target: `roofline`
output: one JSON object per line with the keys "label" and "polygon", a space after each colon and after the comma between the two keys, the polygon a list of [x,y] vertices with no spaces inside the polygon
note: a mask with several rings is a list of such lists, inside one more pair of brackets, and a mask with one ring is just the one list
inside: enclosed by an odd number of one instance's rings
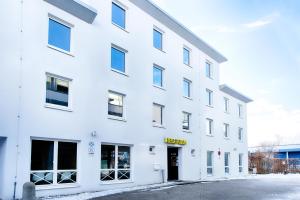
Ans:
{"label": "roofline", "polygon": [[131,2],[154,18],[158,21],[163,24],[170,29],[198,48],[219,63],[226,62],[227,58],[220,53],[201,39],[194,33],[175,19],[155,4],[152,1],[148,0],[128,0]]}
{"label": "roofline", "polygon": [[242,101],[246,103],[249,103],[253,101],[253,100],[239,92],[233,89],[225,84],[223,84],[219,86],[219,89],[223,92],[229,95]]}
{"label": "roofline", "polygon": [[275,145],[263,146],[259,146],[247,147],[250,148],[255,148],[264,147],[268,147],[275,146],[273,147],[283,146],[287,146],[296,145],[300,145],[300,144],[286,144],[282,145]]}

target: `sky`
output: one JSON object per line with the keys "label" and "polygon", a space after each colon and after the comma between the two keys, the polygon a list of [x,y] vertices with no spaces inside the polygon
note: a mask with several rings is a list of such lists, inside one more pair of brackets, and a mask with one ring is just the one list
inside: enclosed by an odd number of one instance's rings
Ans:
{"label": "sky", "polygon": [[156,4],[196,34],[226,57],[228,61],[220,65],[220,75],[221,83],[225,83],[235,89],[252,98],[254,102],[248,104],[248,140],[249,146],[257,146],[263,144],[300,144],[300,27],[300,0],[294,0],[184,0],[151,0]]}

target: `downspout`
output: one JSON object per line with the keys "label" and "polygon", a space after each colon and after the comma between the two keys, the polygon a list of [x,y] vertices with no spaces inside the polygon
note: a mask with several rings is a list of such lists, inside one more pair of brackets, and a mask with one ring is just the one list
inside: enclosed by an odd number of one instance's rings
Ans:
{"label": "downspout", "polygon": [[18,168],[19,152],[19,148],[20,128],[21,114],[22,94],[22,90],[23,62],[23,2],[24,4],[23,0],[20,0],[20,30],[19,28],[20,34],[20,35],[19,57],[20,62],[19,69],[19,74],[18,93],[17,120],[17,126],[16,145],[16,162],[14,182],[14,186],[13,199],[15,200],[16,198],[17,181],[18,173]]}

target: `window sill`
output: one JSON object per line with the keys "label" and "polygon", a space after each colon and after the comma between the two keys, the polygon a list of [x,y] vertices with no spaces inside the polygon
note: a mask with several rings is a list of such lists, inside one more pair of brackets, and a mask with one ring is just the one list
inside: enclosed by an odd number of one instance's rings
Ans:
{"label": "window sill", "polygon": [[210,134],[206,134],[206,136],[210,137],[214,137],[214,135]]}
{"label": "window sill", "polygon": [[193,131],[189,130],[182,129],[182,132],[189,133],[193,133],[191,132]]}
{"label": "window sill", "polygon": [[192,68],[191,64],[182,63],[185,65],[191,68]]}
{"label": "window sill", "polygon": [[225,140],[230,140],[230,138],[228,137],[224,137]]}
{"label": "window sill", "polygon": [[100,185],[105,185],[120,184],[125,184],[134,183],[134,181],[133,180],[129,180],[119,181],[113,180],[111,181],[100,181]]}
{"label": "window sill", "polygon": [[152,124],[153,127],[159,128],[166,129],[164,125],[156,124]]}
{"label": "window sill", "polygon": [[224,113],[229,115],[230,113],[228,111],[224,111]]}
{"label": "window sill", "polygon": [[108,116],[107,118],[111,120],[122,121],[122,122],[126,122],[128,121],[124,118],[115,116]]}
{"label": "window sill", "polygon": [[36,190],[39,191],[46,190],[61,189],[76,188],[81,186],[77,183],[70,183],[72,184],[68,184],[52,185],[40,185],[36,186]]}
{"label": "window sill", "polygon": [[73,109],[69,107],[59,106],[60,105],[49,104],[47,103],[43,106],[46,108],[54,109],[63,111],[72,112],[73,112]]}
{"label": "window sill", "polygon": [[205,76],[209,79],[211,80],[215,80],[214,79],[213,77]]}
{"label": "window sill", "polygon": [[118,70],[111,68],[111,72],[112,71],[119,74],[129,77],[129,75],[128,74]]}
{"label": "window sill", "polygon": [[158,86],[153,84],[153,87],[166,91],[167,90],[163,87]]}
{"label": "window sill", "polygon": [[72,57],[75,57],[73,53],[69,52],[54,46],[48,44],[47,47],[49,48],[57,51],[63,53]]}
{"label": "window sill", "polygon": [[163,53],[167,53],[162,49],[161,49],[154,47],[157,51],[158,50]]}
{"label": "window sill", "polygon": [[210,108],[215,108],[211,105],[205,105]]}
{"label": "window sill", "polygon": [[185,98],[189,100],[192,100],[192,98],[187,96],[182,96]]}
{"label": "window sill", "polygon": [[127,33],[129,33],[129,31],[127,30],[125,30],[127,29],[120,26],[119,25],[112,22],[112,26],[113,25]]}

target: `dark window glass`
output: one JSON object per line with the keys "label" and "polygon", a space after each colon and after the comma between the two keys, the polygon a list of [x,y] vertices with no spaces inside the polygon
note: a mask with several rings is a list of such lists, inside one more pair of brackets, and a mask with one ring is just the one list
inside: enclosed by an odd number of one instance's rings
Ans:
{"label": "dark window glass", "polygon": [[118,169],[129,169],[130,167],[130,147],[126,146],[119,146],[118,149]]}
{"label": "dark window glass", "polygon": [[58,170],[68,170],[73,169],[71,170],[77,169],[77,143],[67,142],[58,142]]}
{"label": "dark window glass", "polygon": [[124,30],[125,28],[125,17],[126,13],[125,10],[116,4],[114,3],[112,3],[112,22],[117,25],[123,28]]}
{"label": "dark window glass", "polygon": [[48,44],[64,50],[69,52],[70,50],[71,29],[71,28],[60,23],[54,20],[50,19],[49,20],[49,25],[48,40]]}
{"label": "dark window glass", "polygon": [[54,77],[49,76],[47,77],[46,88],[47,88],[46,95],[46,103],[54,104],[57,105],[64,106],[68,107],[69,89],[69,82],[65,80],[58,79]]}
{"label": "dark window glass", "polygon": [[125,73],[125,54],[124,52],[117,49],[113,47],[111,49],[111,68],[122,72]]}
{"label": "dark window glass", "polygon": [[115,146],[111,145],[101,145],[101,169],[114,169],[115,167]]}
{"label": "dark window glass", "polygon": [[162,50],[162,33],[154,29],[153,30],[153,44],[155,48]]}
{"label": "dark window glass", "polygon": [[31,163],[31,170],[53,170],[53,161],[54,155],[53,157],[54,149],[54,142],[52,141],[46,141],[36,140],[32,140]]}
{"label": "dark window glass", "polygon": [[206,63],[206,76],[210,78],[212,78],[212,73],[211,64],[207,62]]}
{"label": "dark window glass", "polygon": [[153,84],[157,86],[162,87],[163,85],[163,70],[161,68],[154,66],[153,69]]}

